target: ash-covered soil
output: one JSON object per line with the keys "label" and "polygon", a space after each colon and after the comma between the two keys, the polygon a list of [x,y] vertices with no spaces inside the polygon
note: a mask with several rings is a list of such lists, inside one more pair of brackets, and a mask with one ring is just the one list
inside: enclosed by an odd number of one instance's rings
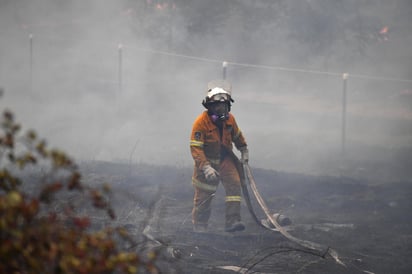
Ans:
{"label": "ash-covered soil", "polygon": [[[266,230],[255,224],[245,204],[242,205],[242,216],[247,228],[244,232],[227,233],[223,232],[224,218],[224,193],[222,185],[215,195],[209,233],[192,233],[191,215],[193,192],[190,167],[167,167],[163,166],[118,164],[99,162],[82,164],[85,183],[93,184],[108,182],[113,186],[112,200],[117,216],[117,224],[125,227],[136,240],[145,238],[145,248],[161,250],[157,266],[165,273],[412,273],[412,181],[398,181],[378,182],[352,178],[295,174],[252,168],[259,192],[273,213],[281,212],[292,220],[292,225],[287,228],[290,234],[297,238],[316,243],[336,251],[343,265],[338,263],[332,257],[309,250],[287,239],[279,233]],[[264,218],[264,214],[253,199],[253,205],[259,217]]]}

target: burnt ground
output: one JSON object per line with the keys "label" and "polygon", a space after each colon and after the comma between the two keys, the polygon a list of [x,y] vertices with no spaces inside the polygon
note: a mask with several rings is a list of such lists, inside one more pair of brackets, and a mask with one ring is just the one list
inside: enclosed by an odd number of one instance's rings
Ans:
{"label": "burnt ground", "polygon": [[[157,248],[161,255],[158,264],[163,273],[412,273],[412,182],[403,181],[374,182],[366,179],[326,176],[314,176],[295,174],[252,168],[259,191],[273,213],[280,212],[292,219],[292,225],[288,227],[289,233],[298,238],[320,244],[324,247],[334,249],[345,266],[338,264],[330,256],[307,250],[285,238],[279,233],[266,230],[255,224],[248,211],[246,205],[242,203],[242,217],[247,227],[244,232],[227,233],[223,232],[224,216],[224,188],[220,186],[213,203],[213,209],[209,233],[193,233],[191,225],[191,213],[193,191],[190,180],[192,171],[190,167],[184,168],[144,165],[133,166],[98,162],[83,164],[84,180],[88,183],[110,182],[113,187],[112,201],[117,213],[117,224],[126,227],[132,236],[141,240],[144,228],[147,235],[157,241],[145,241],[145,248]],[[253,201],[255,209],[262,219],[264,213],[258,209],[257,203]]]}

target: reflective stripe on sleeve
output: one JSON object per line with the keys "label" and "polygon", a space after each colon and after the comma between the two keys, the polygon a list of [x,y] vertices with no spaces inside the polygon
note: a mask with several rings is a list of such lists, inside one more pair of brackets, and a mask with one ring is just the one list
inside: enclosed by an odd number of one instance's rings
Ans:
{"label": "reflective stripe on sleeve", "polygon": [[204,142],[193,140],[190,141],[190,146],[200,147],[202,148],[204,144]]}
{"label": "reflective stripe on sleeve", "polygon": [[192,182],[194,186],[199,188],[203,190],[214,192],[216,192],[218,186],[211,185],[201,182],[198,180],[194,178],[192,178]]}
{"label": "reflective stripe on sleeve", "polygon": [[226,202],[241,202],[241,196],[226,196],[225,199]]}

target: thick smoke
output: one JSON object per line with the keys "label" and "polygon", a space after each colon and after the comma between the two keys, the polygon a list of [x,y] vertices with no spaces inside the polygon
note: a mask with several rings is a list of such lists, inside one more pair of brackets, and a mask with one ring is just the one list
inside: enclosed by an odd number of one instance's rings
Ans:
{"label": "thick smoke", "polygon": [[100,160],[150,163],[172,165],[192,165],[188,144],[192,121],[203,110],[201,104],[208,81],[222,77],[222,61],[228,61],[227,78],[232,82],[235,101],[233,111],[249,143],[252,165],[272,169],[333,174],[342,166],[342,113],[343,73],[348,73],[345,157],[349,167],[359,175],[389,162],[399,176],[410,162],[412,138],[412,85],[411,18],[412,6],[408,0],[390,1],[220,1],[185,1],[181,0],[149,1],[102,1],[0,0],[0,85],[5,91],[0,104],[15,111],[23,126],[35,129],[53,145],[62,148],[80,160]]}

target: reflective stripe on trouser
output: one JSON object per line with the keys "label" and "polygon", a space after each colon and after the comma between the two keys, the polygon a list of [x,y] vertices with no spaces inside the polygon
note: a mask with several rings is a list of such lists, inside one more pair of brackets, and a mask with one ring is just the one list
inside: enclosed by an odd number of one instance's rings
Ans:
{"label": "reflective stripe on trouser", "polygon": [[192,178],[192,183],[195,187],[205,191],[208,192],[216,192],[217,188],[217,184],[212,184],[195,179],[197,178]]}
{"label": "reflective stripe on trouser", "polygon": [[241,196],[226,196],[225,199],[226,202],[241,202]]}
{"label": "reflective stripe on trouser", "polygon": [[[240,178],[235,165],[230,157],[226,157],[219,165],[212,164],[215,169],[219,172],[221,181],[226,193],[226,225],[231,225],[233,222],[240,221],[240,205],[241,195]],[[212,199],[217,188],[217,184],[216,186],[207,182],[202,171],[196,168],[195,168],[192,181],[195,188],[194,200],[194,204],[192,212],[192,220],[194,224],[207,224],[211,214],[211,207]]]}

